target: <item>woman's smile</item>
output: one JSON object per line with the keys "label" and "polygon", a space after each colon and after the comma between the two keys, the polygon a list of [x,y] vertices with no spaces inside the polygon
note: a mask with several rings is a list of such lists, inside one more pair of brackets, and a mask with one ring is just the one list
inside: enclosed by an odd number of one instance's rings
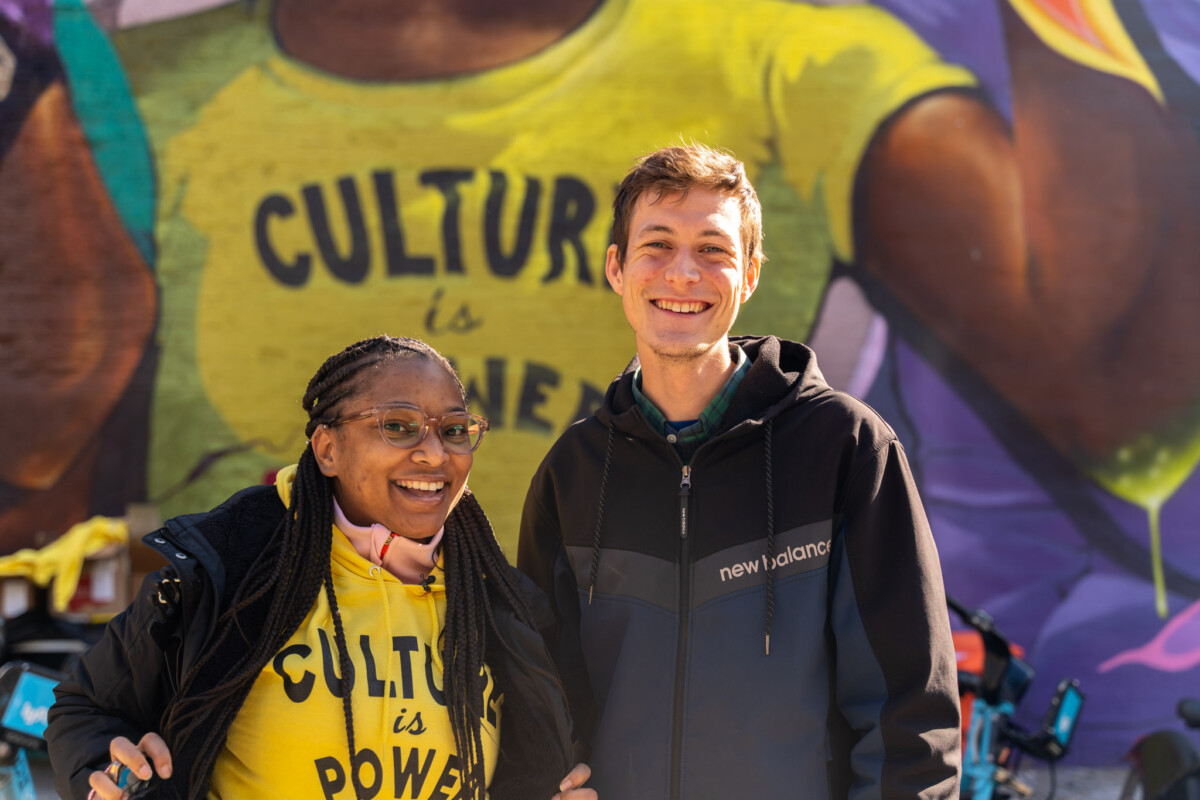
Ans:
{"label": "woman's smile", "polygon": [[[378,523],[394,533],[413,539],[424,539],[438,532],[464,492],[474,455],[448,451],[443,443],[442,434],[430,419],[467,412],[454,377],[438,362],[421,358],[396,359],[380,367],[361,391],[343,400],[337,412],[348,421],[320,429],[313,436],[314,451],[324,473],[334,478],[334,494],[348,521],[365,528]],[[400,446],[386,438],[376,416],[363,411],[400,405],[418,411],[421,420],[412,422],[413,426],[427,425],[415,446]]]}

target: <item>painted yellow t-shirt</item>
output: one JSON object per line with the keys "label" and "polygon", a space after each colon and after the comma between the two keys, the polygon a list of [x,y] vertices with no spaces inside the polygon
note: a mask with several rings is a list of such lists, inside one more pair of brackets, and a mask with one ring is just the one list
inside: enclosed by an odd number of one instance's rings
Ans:
{"label": "painted yellow t-shirt", "polygon": [[[461,786],[458,757],[442,692],[442,664],[434,649],[445,618],[445,582],[440,572],[428,593],[420,586],[407,585],[362,558],[335,527],[331,570],[354,673],[351,691],[355,744],[360,756],[359,779],[368,796],[422,800],[457,797]],[[322,590],[312,610],[280,652],[263,668],[233,724],[213,770],[209,800],[243,800],[267,798],[354,798],[348,770],[349,752],[333,623],[326,593]],[[481,731],[487,780],[490,785],[496,761],[502,700],[489,669]]]}
{"label": "painted yellow t-shirt", "polygon": [[158,162],[158,275],[161,288],[160,369],[153,405],[150,495],[174,484],[206,454],[245,441],[257,446],[222,461],[164,511],[204,508],[300,451],[302,388],[325,357],[358,338],[383,333],[423,337],[458,365],[475,411],[493,420],[471,480],[510,553],[528,480],[553,439],[572,421],[589,413],[634,351],[633,337],[602,272],[615,186],[639,155],[683,139],[721,146],[746,162],[765,202],[767,264],[758,293],[743,312],[741,327],[801,338],[808,332],[834,257],[851,257],[850,207],[855,171],[871,135],[891,112],[921,92],[972,82],[965,70],[943,64],[914,34],[886,13],[870,7],[822,7],[772,0],[607,0],[579,28],[525,61],[475,75],[398,84],[353,82],[311,69],[282,55],[269,31],[270,3],[243,4],[123,33],[117,40]]}

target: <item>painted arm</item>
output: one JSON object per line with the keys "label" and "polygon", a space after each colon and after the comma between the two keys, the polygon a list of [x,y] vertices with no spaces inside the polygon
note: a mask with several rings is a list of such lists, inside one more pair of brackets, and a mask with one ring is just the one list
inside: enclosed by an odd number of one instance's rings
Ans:
{"label": "painted arm", "polygon": [[1187,425],[1200,394],[1200,286],[1194,271],[1200,260],[1200,237],[1194,221],[1200,208],[1200,158],[1195,138],[1145,90],[1131,82],[1085,68],[1050,51],[1012,14],[1006,19],[1014,96],[1014,130],[980,100],[964,94],[933,94],[909,106],[878,133],[860,171],[857,199],[859,261],[945,346],[970,365],[1028,419],[1061,453],[1088,469],[1114,462],[1122,449],[1148,436],[1165,439],[1172,426]]}
{"label": "painted arm", "polygon": [[[64,84],[51,84],[35,102],[0,166],[0,295],[5,301],[0,318],[0,408],[0,435],[6,443],[6,457],[0,465],[0,480],[22,489],[37,490],[55,486],[87,453],[96,436],[127,387],[153,329],[157,302],[154,280],[112,206],[72,110]],[[73,522],[86,513],[87,482],[77,492],[86,506],[70,509]],[[61,502],[72,506],[72,499],[65,492]]]}

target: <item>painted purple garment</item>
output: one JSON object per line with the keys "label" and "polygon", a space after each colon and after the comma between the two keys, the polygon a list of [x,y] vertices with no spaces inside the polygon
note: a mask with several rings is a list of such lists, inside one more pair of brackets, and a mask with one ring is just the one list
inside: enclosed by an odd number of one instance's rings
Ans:
{"label": "painted purple garment", "polygon": [[36,43],[43,46],[49,45],[52,40],[52,10],[50,0],[0,0],[0,20],[19,31],[22,38],[29,45]]}
{"label": "painted purple garment", "polygon": [[975,74],[993,106],[1011,122],[1010,75],[1006,56],[1001,19],[996,0],[877,0],[873,3],[887,10],[904,22],[947,61],[965,66]]}
{"label": "painted purple garment", "polygon": [[[970,606],[986,608],[1009,637],[1024,646],[1037,677],[1020,707],[1020,722],[1036,727],[1060,678],[1078,677],[1087,699],[1068,764],[1116,764],[1138,736],[1158,728],[1177,725],[1173,708],[1180,697],[1197,694],[1200,683],[1200,616],[1193,598],[1170,594],[1170,619],[1157,618],[1151,581],[1104,556],[1038,482],[1012,459],[968,403],[906,345],[894,340],[889,361],[866,399],[896,426],[911,460],[939,550],[948,593]],[[1200,473],[1194,473],[1163,508],[1162,523],[1165,562],[1175,569],[1200,578],[1200,538],[1195,535],[1195,520],[1200,519]],[[1148,537],[1146,512],[1105,493],[1081,475],[1076,478],[1131,541],[1145,546]]]}
{"label": "painted purple garment", "polygon": [[61,77],[61,67],[53,51],[52,12],[49,0],[0,0],[0,123],[0,160],[4,157],[19,134],[23,124],[37,99],[46,88]]}
{"label": "painted purple garment", "polygon": [[1153,0],[1142,5],[1165,50],[1172,58],[1195,82],[1200,83],[1200,4],[1195,0]]}
{"label": "painted purple garment", "polygon": [[[902,20],[946,60],[966,66],[978,77],[993,106],[1011,123],[1011,85],[999,7],[1006,0],[875,0],[874,4],[886,9]],[[1200,83],[1200,3],[1196,0],[1143,0],[1137,8],[1125,10],[1143,12],[1150,27],[1168,56],[1193,82]]]}

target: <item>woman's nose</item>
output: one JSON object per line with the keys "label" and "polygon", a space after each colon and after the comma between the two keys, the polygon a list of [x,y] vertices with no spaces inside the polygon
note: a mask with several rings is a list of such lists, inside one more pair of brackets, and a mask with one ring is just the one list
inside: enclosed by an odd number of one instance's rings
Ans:
{"label": "woman's nose", "polygon": [[437,465],[444,463],[448,456],[437,430],[431,426],[427,430],[421,441],[412,449],[412,458],[422,463]]}

